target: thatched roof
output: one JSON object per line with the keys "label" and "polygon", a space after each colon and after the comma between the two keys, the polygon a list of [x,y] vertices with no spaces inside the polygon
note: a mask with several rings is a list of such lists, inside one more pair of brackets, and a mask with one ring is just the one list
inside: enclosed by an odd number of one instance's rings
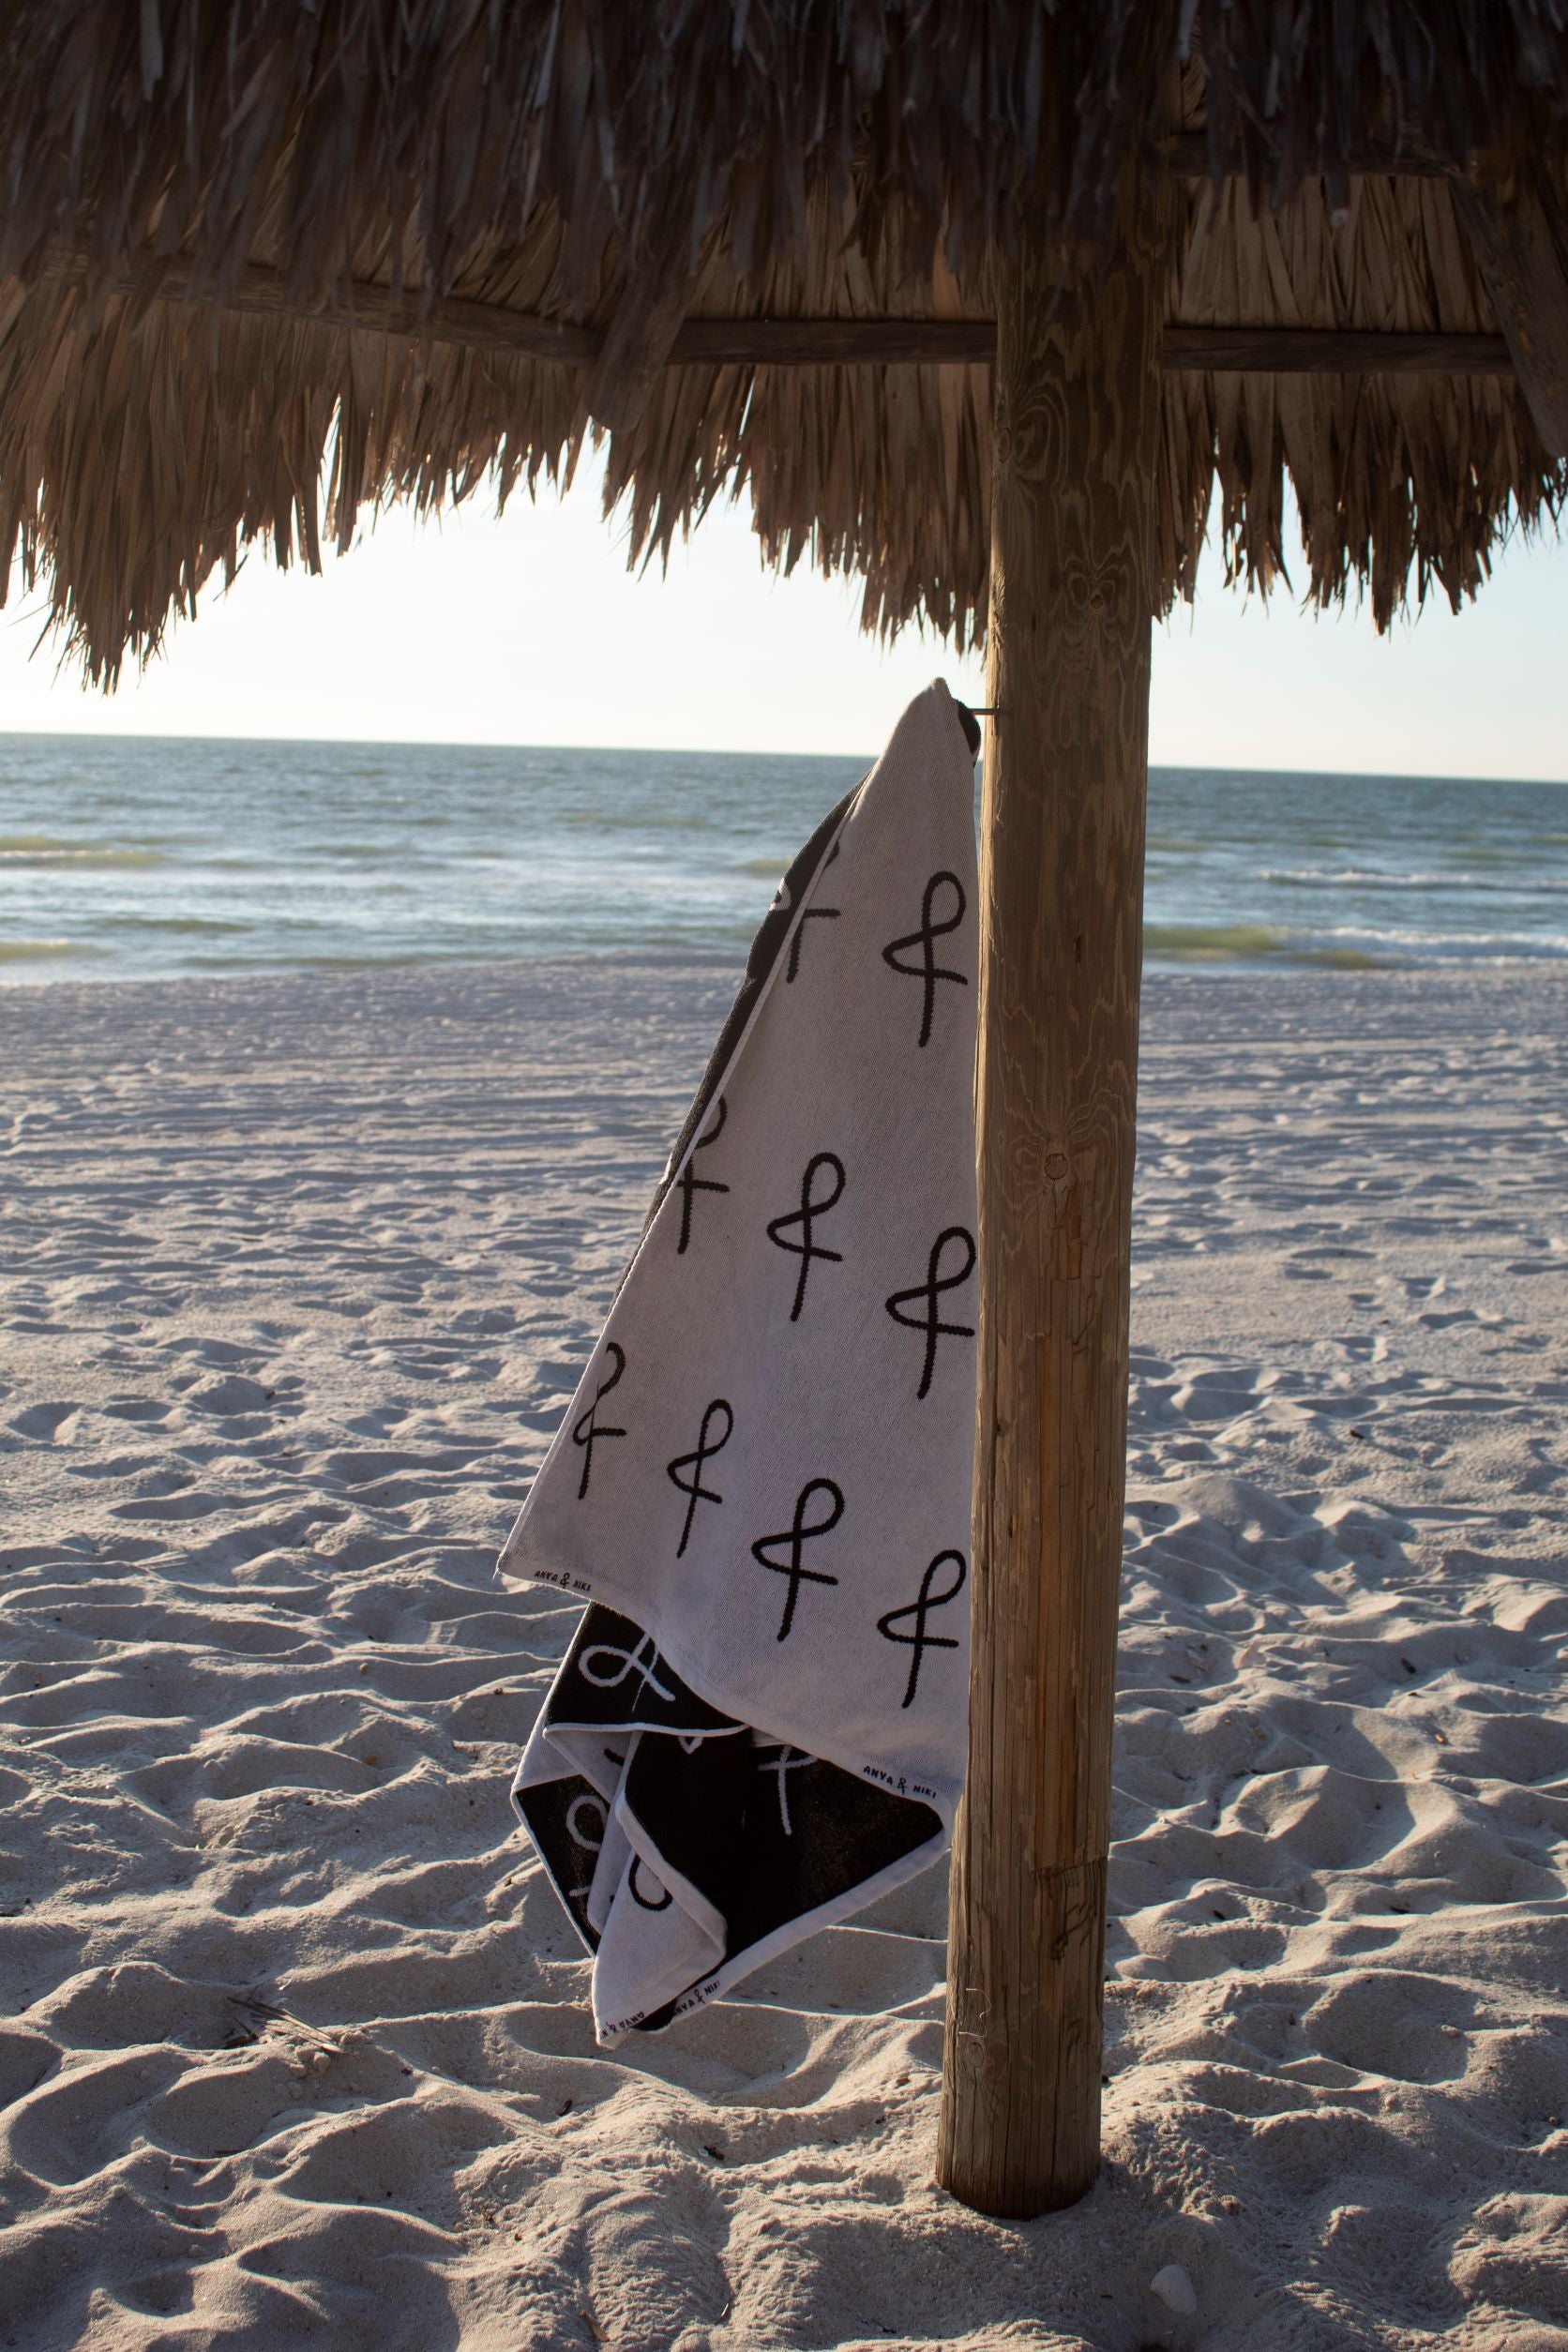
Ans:
{"label": "thatched roof", "polygon": [[[661,317],[986,319],[988,249],[1010,236],[1023,189],[1042,174],[1064,234],[1093,239],[1122,165],[1198,135],[1200,175],[1177,178],[1169,319],[1189,324],[1507,335],[1528,365],[1529,339],[1487,274],[1475,207],[1523,196],[1546,250],[1568,198],[1568,0],[1207,0],[1202,20],[1163,0],[9,0],[0,38],[0,535],[49,591],[91,675],[110,679],[254,540],[309,562],[390,495],[427,503],[569,471],[590,430],[592,338],[561,338],[579,364],[505,350],[497,312],[657,342]],[[1435,580],[1455,601],[1477,587],[1500,528],[1553,515],[1568,483],[1551,392],[1501,372],[1167,374],[1160,506],[1165,595],[1189,588],[1214,484],[1230,563],[1265,583],[1281,565],[1284,476],[1302,508],[1310,593],[1323,600],[1367,581],[1379,622]],[[767,556],[862,573],[867,623],[892,626],[920,610],[961,641],[985,615],[989,392],[985,365],[801,366],[671,366],[609,447],[609,493],[630,500],[636,550],[664,544],[717,496],[746,490]]]}

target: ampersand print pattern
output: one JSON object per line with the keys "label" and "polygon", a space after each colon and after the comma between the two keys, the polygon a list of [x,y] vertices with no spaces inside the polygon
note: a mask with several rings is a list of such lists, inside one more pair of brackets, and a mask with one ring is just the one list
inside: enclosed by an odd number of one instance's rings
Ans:
{"label": "ampersand print pattern", "polygon": [[[937,984],[942,981],[968,988],[968,974],[936,962],[935,942],[959,928],[967,912],[968,897],[957,874],[942,869],[928,878],[923,894],[920,928],[888,943],[882,950],[883,959],[894,971],[921,979],[925,992],[918,1041],[923,1049],[931,1042]],[[904,961],[904,950],[920,949],[918,962]],[[936,910],[940,900],[943,909],[942,919],[937,920]]]}
{"label": "ampersand print pattern", "polygon": [[619,1385],[625,1373],[626,1360],[625,1352],[615,1341],[606,1341],[606,1357],[611,1368],[596,1390],[592,1403],[573,1426],[573,1444],[582,1449],[581,1475],[578,1494],[579,1500],[586,1500],[589,1489],[595,1444],[605,1440],[625,1438],[627,1433],[624,1427],[599,1424],[596,1417],[599,1404]]}
{"label": "ampersand print pattern", "polygon": [[588,1366],[507,1545],[503,1566],[588,1604],[519,1769],[513,1799],[590,1952],[596,2028],[606,2045],[717,1997],[766,1956],[896,1885],[941,1853],[962,1781],[977,1259],[972,1117],[977,908],[971,755],[952,701],[936,686],[911,707],[873,772],[822,824],[780,883]]}
{"label": "ampersand print pattern", "polygon": [[[913,1705],[918,1686],[922,1656],[927,1649],[956,1650],[960,1646],[957,1635],[928,1634],[926,1623],[931,1611],[957,1599],[967,1580],[967,1564],[963,1553],[954,1548],[938,1553],[924,1572],[916,1598],[912,1604],[889,1611],[878,1620],[878,1629],[889,1641],[909,1646],[912,1652],[905,1693],[900,1703],[905,1710]],[[942,1591],[932,1590],[939,1571],[948,1565],[953,1572]],[[908,1632],[897,1629],[907,1621],[911,1624]]]}
{"label": "ampersand print pattern", "polygon": [[641,1908],[652,1912],[661,1912],[669,1908],[673,1899],[667,1888],[652,1895],[644,1892],[641,1881],[645,1880],[656,1886],[641,1857],[634,1855],[627,1873],[626,1886],[632,1899]]}
{"label": "ampersand print pattern", "polygon": [[[792,985],[799,977],[801,953],[808,923],[824,921],[836,922],[841,919],[842,910],[837,907],[816,904],[808,904],[803,909],[791,937],[786,963],[785,985]],[[840,854],[837,842],[824,860],[824,868],[831,867]]]}
{"label": "ampersand print pattern", "polygon": [[676,1254],[684,1256],[689,1248],[691,1240],[693,1199],[697,1192],[719,1195],[727,1194],[731,1188],[727,1183],[697,1175],[695,1164],[696,1153],[713,1148],[722,1137],[728,1117],[728,1106],[725,1096],[719,1094],[711,1124],[698,1138],[677,1183],[682,1201]]}
{"label": "ampersand print pattern", "polygon": [[[801,1183],[799,1210],[776,1218],[767,1224],[767,1235],[777,1246],[799,1256],[801,1260],[790,1319],[792,1323],[799,1320],[806,1295],[807,1277],[814,1259],[841,1264],[843,1253],[813,1241],[816,1221],[839,1203],[847,1182],[843,1163],[831,1152],[818,1152],[807,1161]],[[800,1228],[799,1241],[786,1238],[792,1229]]]}
{"label": "ampersand print pattern", "polygon": [[[732,1409],[725,1397],[713,1399],[704,1410],[696,1450],[673,1458],[666,1468],[670,1480],[689,1498],[675,1557],[683,1558],[691,1533],[693,1518],[699,1500],[721,1506],[723,1498],[717,1489],[701,1485],[703,1465],[724,1449],[733,1432],[734,1420]],[[689,1478],[681,1475],[689,1470]]]}
{"label": "ampersand print pattern", "polygon": [[[925,1282],[893,1293],[884,1301],[886,1311],[897,1322],[925,1333],[926,1343],[924,1364],[915,1395],[922,1401],[930,1392],[939,1335],[972,1339],[975,1328],[968,1323],[942,1319],[939,1304],[940,1294],[963,1287],[977,1264],[974,1238],[961,1226],[944,1228],[931,1246]],[[923,1313],[905,1313],[906,1306],[918,1300],[923,1306]]]}
{"label": "ampersand print pattern", "polygon": [[[755,1540],[751,1546],[753,1558],[765,1568],[787,1578],[788,1586],[776,1639],[782,1644],[791,1635],[802,1583],[834,1587],[840,1581],[837,1576],[803,1564],[803,1545],[835,1530],[844,1512],[844,1497],[833,1480],[817,1476],[805,1483],[796,1500],[791,1530]],[[807,1515],[815,1497],[822,1497],[822,1515],[813,1521]],[[781,1547],[788,1555],[783,1560],[774,1556]]]}
{"label": "ampersand print pattern", "polygon": [[642,1689],[659,1700],[671,1701],[675,1694],[658,1679],[656,1648],[645,1635],[630,1649],[607,1640],[588,1645],[580,1652],[578,1664],[583,1679],[599,1688],[617,1692],[631,1675],[636,1677]]}

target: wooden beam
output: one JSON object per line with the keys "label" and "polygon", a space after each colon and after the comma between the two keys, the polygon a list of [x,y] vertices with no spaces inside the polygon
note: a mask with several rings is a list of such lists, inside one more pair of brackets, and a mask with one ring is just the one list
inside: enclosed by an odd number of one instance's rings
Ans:
{"label": "wooden beam", "polygon": [[[374,282],[354,280],[324,303],[293,291],[282,273],[251,264],[218,287],[200,276],[187,260],[173,257],[112,267],[107,274],[111,291],[139,299],[219,309],[237,315],[384,335],[406,340],[445,342],[502,356],[520,356],[578,367],[591,367],[601,347],[598,330],[455,296],[435,297],[425,309]],[[56,237],[46,246],[36,274],[46,281],[76,282],[90,275],[95,284],[103,282],[101,270],[80,247]]]}
{"label": "wooden beam", "polygon": [[[1440,178],[1451,176],[1458,168],[1430,152],[1422,152],[1386,143],[1373,143],[1346,165],[1350,178],[1368,176],[1400,176]],[[1207,132],[1200,130],[1176,134],[1160,143],[1160,150],[1175,177],[1206,180],[1213,178]],[[1222,177],[1239,176],[1239,160],[1234,153],[1222,168]],[[1309,177],[1326,177],[1323,173],[1314,173]]]}
{"label": "wooden beam", "polygon": [[1168,324],[1160,365],[1171,372],[1302,374],[1511,374],[1514,366],[1502,336],[1343,329],[1191,325]]}
{"label": "wooden beam", "polygon": [[1568,222],[1543,175],[1534,184],[1520,184],[1506,196],[1488,176],[1454,182],[1454,200],[1457,216],[1505,339],[1519,386],[1547,454],[1558,459],[1568,457]]}
{"label": "wooden beam", "polygon": [[951,320],[745,318],[687,320],[676,339],[670,356],[672,365],[749,364],[793,367],[814,365],[989,365],[995,350],[995,324],[991,320]]}
{"label": "wooden beam", "polygon": [[[383,335],[593,369],[608,345],[599,329],[454,296],[435,297],[422,309],[374,283],[356,281],[324,303],[293,293],[281,274],[252,264],[219,291],[197,278],[189,264],[176,259],[110,273],[113,290],[143,299],[219,307],[236,314]],[[667,366],[988,366],[993,356],[997,333],[993,320],[753,317],[686,320],[667,340],[668,319],[627,324],[627,369],[661,341]],[[1510,374],[1515,362],[1501,335],[1378,332],[1374,330],[1171,324],[1166,330],[1160,364],[1167,371],[1365,375],[1389,373]],[[59,244],[50,249],[38,275],[57,280],[81,280],[87,267],[81,249]]]}
{"label": "wooden beam", "polygon": [[[1489,335],[1380,332],[1373,330],[1168,324],[1159,365],[1168,372],[1510,374],[1513,363],[1502,337]],[[671,365],[741,364],[797,366],[833,364],[988,364],[994,355],[996,329],[992,321],[739,319],[686,321],[671,348]]]}
{"label": "wooden beam", "polygon": [[1151,629],[1154,605],[1162,266],[1150,198],[1123,188],[1114,256],[1102,276],[1063,283],[1064,260],[1039,230],[992,264],[997,300],[988,702],[998,706],[987,747],[982,809],[982,914],[978,1074],[980,1279],[969,1771],[956,1832],[950,1914],[947,2029],[937,2178],[963,2201],[995,2215],[1025,2217],[1077,2200],[1098,2169],[1104,1939],[1117,1610],[1123,1550],[1130,1247]]}

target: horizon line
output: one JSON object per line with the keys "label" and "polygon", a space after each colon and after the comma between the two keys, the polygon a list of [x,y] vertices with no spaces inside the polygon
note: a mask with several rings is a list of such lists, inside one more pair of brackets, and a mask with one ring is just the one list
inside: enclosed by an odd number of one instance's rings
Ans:
{"label": "horizon line", "polygon": [[[338,749],[550,752],[674,757],[707,760],[768,759],[815,762],[872,763],[881,753],[850,750],[818,752],[740,746],[710,747],[678,744],[609,744],[585,741],[525,741],[513,738],[340,735],[240,732],[231,734],[144,729],[14,727],[0,728],[0,744],[33,742],[296,746]],[[1425,770],[1379,770],[1358,766],[1298,768],[1203,762],[1186,759],[1149,759],[1149,773],[1288,778],[1359,776],[1379,783],[1521,784],[1568,787],[1568,776]]]}

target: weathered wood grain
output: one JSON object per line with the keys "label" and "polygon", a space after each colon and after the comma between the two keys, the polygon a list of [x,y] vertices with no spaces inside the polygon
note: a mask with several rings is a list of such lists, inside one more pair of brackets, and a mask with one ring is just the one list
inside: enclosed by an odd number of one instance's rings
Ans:
{"label": "weathered wood grain", "polygon": [[1025,2216],[1076,2200],[1097,2170],[1105,1890],[1116,1629],[1124,1479],[1129,1268],[1161,325],[1165,284],[1154,202],[1124,194],[1117,250],[1103,275],[1058,292],[1063,264],[1042,237],[1021,237],[1016,259],[998,259],[988,701],[999,708],[988,739],[982,820],[979,1381],[972,1561],[972,1655],[968,1787],[956,1838],[951,1906],[946,2065],[937,2177],[963,2201],[997,2215]]}

